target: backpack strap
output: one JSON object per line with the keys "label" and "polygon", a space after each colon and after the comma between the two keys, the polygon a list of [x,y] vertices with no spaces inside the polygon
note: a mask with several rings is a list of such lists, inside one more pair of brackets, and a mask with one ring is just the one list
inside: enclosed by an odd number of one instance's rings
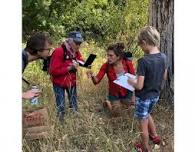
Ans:
{"label": "backpack strap", "polygon": [[43,59],[43,64],[42,69],[43,71],[48,73],[49,69],[50,62],[51,58],[52,55],[50,56],[45,59]]}

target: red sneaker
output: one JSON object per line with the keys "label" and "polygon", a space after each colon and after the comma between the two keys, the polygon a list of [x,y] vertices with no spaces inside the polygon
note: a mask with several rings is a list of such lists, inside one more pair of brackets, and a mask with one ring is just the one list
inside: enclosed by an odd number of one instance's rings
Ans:
{"label": "red sneaker", "polygon": [[136,145],[135,143],[135,150],[138,152],[144,152],[144,149],[141,143],[137,143]]}
{"label": "red sneaker", "polygon": [[155,144],[160,144],[161,141],[160,136],[156,135],[158,136],[153,136],[149,135],[149,137],[153,142]]}

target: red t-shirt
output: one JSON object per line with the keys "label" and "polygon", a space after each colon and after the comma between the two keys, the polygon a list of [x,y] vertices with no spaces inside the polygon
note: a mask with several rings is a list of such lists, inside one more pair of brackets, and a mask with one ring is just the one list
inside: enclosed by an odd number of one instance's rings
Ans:
{"label": "red t-shirt", "polygon": [[[113,66],[108,64],[109,63],[104,63],[100,69],[100,70],[96,77],[97,77],[98,81],[96,84],[100,82],[106,73],[107,75],[109,86],[109,95],[115,96],[116,97],[120,97],[118,96],[122,97],[126,95],[128,90],[112,82],[117,79],[117,77]],[[133,65],[132,61],[128,60],[124,60],[123,58],[122,62],[124,70],[126,73],[130,73],[134,75],[135,75],[135,69]]]}
{"label": "red t-shirt", "polygon": [[[53,83],[54,84],[64,88],[71,87],[76,85],[76,72],[72,72],[68,71],[68,67],[73,63],[73,59],[64,59],[64,51],[62,47],[60,47],[55,49],[52,55],[49,68],[49,72],[51,76],[51,80]],[[75,58],[78,60],[82,60],[83,61],[82,57],[79,51],[78,50],[75,54]]]}

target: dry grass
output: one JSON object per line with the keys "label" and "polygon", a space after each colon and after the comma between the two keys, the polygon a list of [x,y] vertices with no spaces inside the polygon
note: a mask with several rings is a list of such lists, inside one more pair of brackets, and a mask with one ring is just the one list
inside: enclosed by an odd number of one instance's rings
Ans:
{"label": "dry grass", "polygon": [[[40,140],[30,141],[23,139],[23,146],[22,148],[24,152],[135,152],[133,146],[135,142],[139,139],[140,134],[138,129],[136,120],[134,120],[133,115],[134,107],[129,114],[125,110],[122,116],[117,118],[111,118],[107,112],[102,109],[101,102],[106,96],[106,84],[107,82],[105,78],[98,86],[94,86],[91,81],[89,81],[83,73],[86,73],[82,71],[79,75],[78,86],[79,115],[73,114],[69,108],[67,111],[64,124],[60,125],[56,119],[55,102],[53,93],[51,85],[48,77],[36,77],[35,75],[31,82],[38,82],[43,89],[42,102],[48,105],[50,114],[51,124],[54,125],[54,133],[50,135],[49,139],[44,139]],[[173,121],[174,119],[173,108],[161,100],[159,104],[154,111],[154,118],[157,125],[158,133],[162,136],[163,141],[159,149],[153,151],[160,152],[173,152],[173,135],[174,125]]]}

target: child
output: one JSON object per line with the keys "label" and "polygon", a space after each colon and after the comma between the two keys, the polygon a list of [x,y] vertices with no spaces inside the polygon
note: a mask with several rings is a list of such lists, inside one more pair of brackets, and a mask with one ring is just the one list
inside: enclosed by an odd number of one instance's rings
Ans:
{"label": "child", "polygon": [[129,78],[128,83],[135,87],[136,91],[135,92],[136,99],[135,108],[135,117],[138,117],[141,133],[141,139],[142,139],[140,144],[136,144],[135,147],[138,152],[151,152],[151,149],[148,143],[149,137],[152,139],[153,143],[158,144],[160,143],[160,138],[157,134],[155,125],[152,117],[150,113],[153,108],[153,107],[157,102],[159,98],[162,81],[166,79],[167,71],[166,61],[166,57],[164,53],[160,53],[159,47],[160,43],[160,35],[157,30],[153,27],[149,26],[145,26],[140,32],[138,36],[138,44],[144,52],[146,54],[142,58],[138,60],[137,75],[137,82],[135,82],[130,79]]}

